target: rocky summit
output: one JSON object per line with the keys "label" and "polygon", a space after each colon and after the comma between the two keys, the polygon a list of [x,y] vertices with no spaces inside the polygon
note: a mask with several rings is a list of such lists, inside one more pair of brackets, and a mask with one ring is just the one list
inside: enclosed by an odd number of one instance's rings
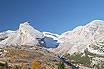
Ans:
{"label": "rocky summit", "polygon": [[9,46],[23,46],[21,45],[35,46],[36,45],[45,46],[45,42],[43,41],[44,37],[44,35],[40,32],[32,27],[29,23],[30,22],[26,22],[22,24],[21,23],[18,30],[14,31],[8,31],[0,33],[0,47]]}
{"label": "rocky summit", "polygon": [[104,55],[104,47],[102,47],[102,50],[96,50],[92,48],[93,46],[98,44],[99,43],[103,43],[104,41],[104,21],[100,20],[95,20],[93,21],[88,24],[84,26],[79,26],[73,30],[71,31],[66,32],[64,33],[60,36],[59,37],[58,39],[63,42],[55,49],[55,50],[57,54],[62,55],[66,54],[67,53],[73,54],[76,53],[83,53],[85,49],[87,49],[91,52],[93,53],[100,54]]}
{"label": "rocky summit", "polygon": [[[57,55],[66,59],[66,61],[76,64],[76,66],[78,66],[83,69],[90,69],[88,68],[82,68],[83,65],[87,67],[93,67],[97,65],[100,66],[98,65],[103,65],[104,63],[104,21],[102,20],[95,20],[91,22],[84,26],[79,26],[71,31],[66,32],[59,36],[58,38],[59,42],[60,40],[61,42],[57,48],[56,49],[55,48],[53,52]],[[78,64],[83,64],[81,65]]]}

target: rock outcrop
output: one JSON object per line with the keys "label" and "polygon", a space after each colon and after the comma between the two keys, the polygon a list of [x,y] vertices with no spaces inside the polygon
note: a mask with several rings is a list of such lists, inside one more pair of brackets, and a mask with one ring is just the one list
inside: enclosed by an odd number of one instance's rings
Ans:
{"label": "rock outcrop", "polygon": [[40,32],[32,27],[29,23],[30,22],[26,22],[22,24],[21,23],[18,30],[14,31],[8,31],[0,33],[0,45],[1,47],[8,46],[23,46],[21,45],[35,46],[36,45],[45,46],[44,37],[44,35]]}

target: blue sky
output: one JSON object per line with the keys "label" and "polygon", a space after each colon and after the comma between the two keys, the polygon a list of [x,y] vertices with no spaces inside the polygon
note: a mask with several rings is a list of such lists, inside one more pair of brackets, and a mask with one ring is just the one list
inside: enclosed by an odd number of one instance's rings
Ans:
{"label": "blue sky", "polygon": [[18,29],[20,23],[27,21],[30,21],[31,25],[35,28],[42,32],[45,31],[60,34],[67,31],[71,30],[80,25],[85,25],[93,20],[104,20],[104,0],[0,0],[0,32],[8,30],[14,30]]}

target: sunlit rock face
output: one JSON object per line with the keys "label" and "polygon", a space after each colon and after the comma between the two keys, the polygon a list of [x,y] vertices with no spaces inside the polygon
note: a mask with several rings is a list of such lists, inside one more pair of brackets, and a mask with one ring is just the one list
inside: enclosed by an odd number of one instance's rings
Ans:
{"label": "sunlit rock face", "polygon": [[21,23],[18,30],[14,31],[8,31],[0,33],[0,44],[1,48],[3,46],[19,46],[23,45],[34,46],[36,45],[45,46],[44,39],[44,35],[40,32],[32,27],[29,23],[30,22],[26,22],[22,24]]}
{"label": "sunlit rock face", "polygon": [[84,26],[80,26],[71,31],[66,32],[64,33],[60,36],[59,36],[58,40],[62,42],[63,43],[60,43],[58,47],[55,49],[55,53],[62,56],[63,55],[68,53],[72,54],[76,53],[80,53],[84,52],[84,51],[86,48],[91,52],[100,54],[98,53],[103,54],[104,54],[104,47],[103,48],[102,52],[101,50],[100,52],[97,48],[96,50],[92,49],[92,46],[95,45],[100,42],[104,42],[104,21],[102,20],[95,20],[93,21],[88,24]]}

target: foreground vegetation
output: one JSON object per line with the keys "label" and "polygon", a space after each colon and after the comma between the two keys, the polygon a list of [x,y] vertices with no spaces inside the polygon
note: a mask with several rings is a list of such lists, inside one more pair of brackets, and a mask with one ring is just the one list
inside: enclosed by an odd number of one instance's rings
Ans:
{"label": "foreground vegetation", "polygon": [[64,57],[67,58],[71,60],[70,62],[73,63],[78,64],[82,64],[88,67],[90,66],[91,62],[89,57],[87,56],[82,56],[82,54],[75,54],[70,56],[70,54],[69,54],[66,56]]}
{"label": "foreground vegetation", "polygon": [[63,57],[65,60],[71,63],[80,65],[81,64],[83,66],[88,67],[94,69],[103,69],[104,67],[104,62],[103,62],[100,64],[96,64],[92,65],[91,62],[92,64],[92,58],[99,57],[104,58],[104,56],[103,56],[89,52],[87,49],[83,52],[85,53],[76,53],[72,55],[68,54]]}
{"label": "foreground vegetation", "polygon": [[0,54],[1,52],[0,57],[0,64],[1,62],[0,67],[0,69],[59,69],[58,67],[62,65],[64,65],[64,68],[67,69],[71,69],[71,67],[66,65],[67,64],[60,64],[60,61],[54,56],[46,50],[42,49],[41,47],[37,47],[37,46],[29,48],[25,46],[23,47],[25,48],[21,47],[16,47],[8,48],[10,47],[2,48],[0,50]]}

